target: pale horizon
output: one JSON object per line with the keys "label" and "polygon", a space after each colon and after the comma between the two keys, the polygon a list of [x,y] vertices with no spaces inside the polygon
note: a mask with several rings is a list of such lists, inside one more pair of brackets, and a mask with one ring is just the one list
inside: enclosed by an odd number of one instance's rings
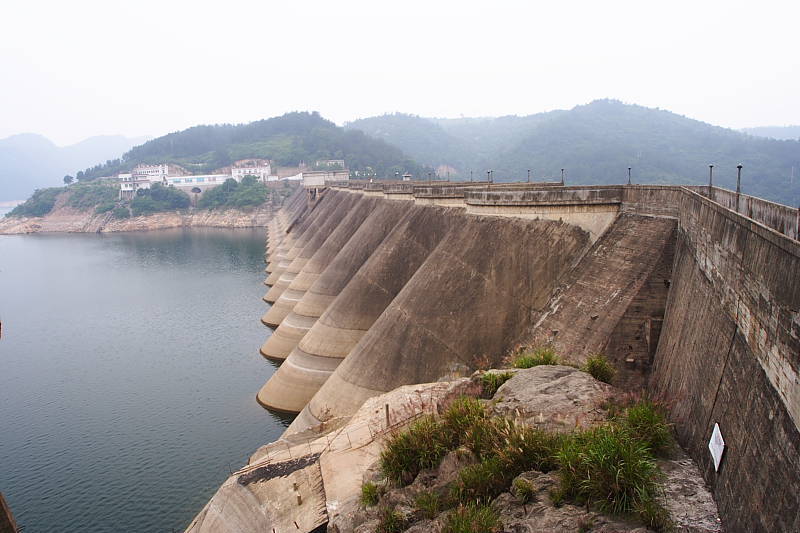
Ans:
{"label": "pale horizon", "polygon": [[736,129],[781,124],[800,124],[800,61],[794,52],[800,6],[786,2],[707,2],[675,2],[665,9],[630,1],[602,4],[578,1],[538,7],[519,3],[407,2],[398,7],[359,1],[271,5],[234,1],[221,8],[196,3],[143,1],[132,5],[113,5],[93,0],[69,3],[12,1],[0,26],[0,62],[7,82],[0,87],[4,119],[0,125],[0,138],[26,132],[40,133],[62,147],[95,135],[158,136],[199,124],[246,123],[296,110],[315,110],[337,124],[391,112],[446,118],[524,115],[572,107],[605,97],[666,110],[711,124]]}

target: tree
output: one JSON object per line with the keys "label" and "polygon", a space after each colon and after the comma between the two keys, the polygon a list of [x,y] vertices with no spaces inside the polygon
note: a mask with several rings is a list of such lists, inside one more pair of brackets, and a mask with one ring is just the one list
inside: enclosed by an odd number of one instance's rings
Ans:
{"label": "tree", "polygon": [[71,184],[74,180],[74,178],[73,177],[69,175],[65,175],[63,178],[63,182],[67,185]]}

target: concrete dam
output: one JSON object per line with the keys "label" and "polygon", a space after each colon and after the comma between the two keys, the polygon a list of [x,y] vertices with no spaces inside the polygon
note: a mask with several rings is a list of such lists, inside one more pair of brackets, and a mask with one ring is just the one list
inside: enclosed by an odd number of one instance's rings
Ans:
{"label": "concrete dam", "polygon": [[[471,374],[475,369],[499,367],[503,358],[520,345],[552,345],[565,360],[581,365],[591,354],[604,353],[617,369],[613,385],[631,391],[644,391],[666,405],[679,442],[698,466],[718,506],[727,531],[800,531],[800,255],[799,210],[714,187],[650,186],[562,186],[558,184],[456,184],[362,183],[351,181],[299,193],[277,215],[268,229],[265,301],[272,304],[261,321],[275,330],[260,349],[263,356],[283,363],[256,396],[265,408],[299,414],[283,436],[308,435],[352,416],[367,400],[405,385],[441,381]],[[723,458],[716,468],[708,444],[716,427],[724,439]]]}

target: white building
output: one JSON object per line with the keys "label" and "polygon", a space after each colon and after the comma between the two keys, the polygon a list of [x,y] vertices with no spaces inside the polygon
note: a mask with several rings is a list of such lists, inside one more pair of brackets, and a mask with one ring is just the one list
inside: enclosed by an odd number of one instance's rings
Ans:
{"label": "white building", "polygon": [[207,175],[189,175],[177,177],[171,176],[167,178],[167,184],[181,189],[187,192],[191,192],[195,188],[200,189],[200,192],[204,192],[208,189],[212,188],[223,183],[232,176],[228,174],[211,174]]}
{"label": "white building", "polygon": [[231,176],[238,182],[247,175],[253,176],[264,182],[270,181],[269,179],[271,175],[271,163],[269,160],[259,159],[251,159],[247,160],[242,160],[235,162],[231,169]]}
{"label": "white building", "polygon": [[343,170],[311,171],[305,171],[301,173],[304,187],[323,187],[327,182],[336,181],[345,181],[349,180],[349,170]]}

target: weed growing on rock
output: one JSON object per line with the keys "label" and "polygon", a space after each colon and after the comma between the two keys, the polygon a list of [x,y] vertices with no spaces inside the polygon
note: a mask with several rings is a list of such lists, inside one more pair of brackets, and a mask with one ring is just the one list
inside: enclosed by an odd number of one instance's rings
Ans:
{"label": "weed growing on rock", "polygon": [[464,503],[477,501],[488,504],[494,498],[505,490],[509,483],[508,477],[509,472],[504,469],[500,460],[494,457],[483,460],[479,463],[467,466],[459,472],[459,476],[452,488],[452,498]]}
{"label": "weed growing on rock", "polygon": [[416,508],[420,510],[423,516],[428,519],[434,519],[443,509],[444,505],[439,495],[434,492],[423,491],[417,495],[415,502]]}
{"label": "weed growing on rock", "polygon": [[658,485],[661,475],[646,444],[635,437],[624,427],[616,424],[610,424],[574,434],[563,442],[557,455],[560,466],[561,483],[559,496],[570,497],[593,506],[602,512],[614,514],[638,514],[649,526],[659,529],[665,528],[667,524],[659,522],[666,514],[658,500]]}
{"label": "weed growing on rock", "polygon": [[381,454],[380,461],[381,469],[388,479],[401,484],[409,484],[421,470],[437,466],[441,460],[451,448],[451,438],[448,431],[435,419],[430,416],[426,416],[416,422],[406,431],[397,434],[391,437]]}
{"label": "weed growing on rock", "polygon": [[582,369],[596,379],[606,383],[610,383],[616,373],[616,370],[603,354],[597,354],[589,357]]}
{"label": "weed growing on rock", "polygon": [[492,533],[499,530],[500,526],[500,520],[496,513],[487,505],[480,505],[471,504],[467,505],[461,505],[448,514],[442,533]]}
{"label": "weed growing on rock", "polygon": [[504,373],[486,373],[481,377],[482,389],[482,397],[486,399],[492,398],[500,387],[504,383],[514,375],[508,371]]}
{"label": "weed growing on rock", "polygon": [[560,359],[552,348],[548,347],[544,347],[528,352],[524,352],[515,358],[513,362],[513,367],[521,369],[531,368],[535,366],[546,365],[556,365],[560,364]]}
{"label": "weed growing on rock", "polygon": [[366,507],[375,506],[378,502],[382,493],[381,488],[373,483],[369,482],[365,482],[362,486],[361,491],[361,503]]}
{"label": "weed growing on rock", "polygon": [[535,488],[531,482],[525,479],[517,478],[512,482],[512,493],[523,503],[529,503],[534,499],[535,493]]}
{"label": "weed growing on rock", "polygon": [[662,455],[672,447],[673,443],[671,430],[660,408],[652,400],[644,399],[628,407],[621,422],[634,438],[644,443],[654,455]]}
{"label": "weed growing on rock", "polygon": [[397,511],[394,508],[384,507],[380,509],[379,516],[379,523],[376,529],[376,533],[398,533],[403,531],[406,526],[406,522],[402,514]]}

